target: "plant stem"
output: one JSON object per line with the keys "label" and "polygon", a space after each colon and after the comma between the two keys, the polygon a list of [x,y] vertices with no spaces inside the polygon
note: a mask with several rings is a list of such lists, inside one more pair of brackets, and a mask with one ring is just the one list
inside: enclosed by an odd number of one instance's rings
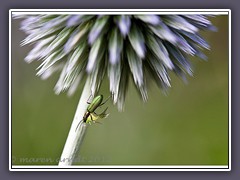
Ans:
{"label": "plant stem", "polygon": [[84,88],[77,107],[73,121],[67,138],[61,157],[61,158],[58,165],[61,166],[68,166],[73,164],[76,157],[79,151],[85,135],[88,125],[89,124],[83,123],[78,124],[82,119],[86,110],[88,105],[87,102],[91,94],[90,83],[90,79],[89,77],[86,81]]}

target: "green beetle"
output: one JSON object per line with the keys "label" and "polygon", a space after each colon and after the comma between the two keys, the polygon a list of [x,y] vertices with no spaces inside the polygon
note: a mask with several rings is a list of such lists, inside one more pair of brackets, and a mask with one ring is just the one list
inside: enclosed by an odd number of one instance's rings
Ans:
{"label": "green beetle", "polygon": [[110,97],[110,95],[106,100],[106,101],[102,103],[103,99],[103,95],[99,95],[97,96],[93,99],[91,103],[90,102],[86,102],[89,104],[85,113],[83,117],[82,121],[79,122],[79,124],[78,124],[76,129],[77,129],[81,122],[82,122],[86,123],[91,124],[91,122],[97,122],[98,119],[106,118],[109,115],[105,112],[107,111],[107,107],[102,113],[99,114],[95,113],[95,110],[99,107],[106,103],[107,101]]}
{"label": "green beetle", "polygon": [[103,95],[99,95],[97,96],[93,99],[91,103],[88,102],[89,106],[88,105],[87,110],[83,117],[83,122],[87,123],[91,123],[91,121],[96,121],[97,119],[106,117],[108,115],[104,112],[106,112],[107,108],[100,114],[99,115],[94,112],[96,109],[106,103],[109,98],[104,102],[102,104],[103,99]]}

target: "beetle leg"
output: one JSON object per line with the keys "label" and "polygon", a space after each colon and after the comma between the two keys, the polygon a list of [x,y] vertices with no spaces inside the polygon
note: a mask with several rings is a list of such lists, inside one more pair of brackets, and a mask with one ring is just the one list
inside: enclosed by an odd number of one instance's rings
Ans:
{"label": "beetle leg", "polygon": [[89,102],[90,98],[93,96],[92,93],[91,94],[88,99],[87,102],[87,104],[91,104],[91,102]]}
{"label": "beetle leg", "polygon": [[93,123],[93,118],[91,114],[90,115],[91,119],[90,123],[92,121]]}
{"label": "beetle leg", "polygon": [[98,114],[95,112],[92,113],[99,118],[106,118],[109,114],[106,113],[106,112],[108,108],[108,106],[104,111],[99,114]]}
{"label": "beetle leg", "polygon": [[93,122],[96,123],[103,125],[102,124],[102,123],[98,121]]}
{"label": "beetle leg", "polygon": [[94,116],[98,116],[100,115],[95,112],[92,112],[92,114],[96,115]]}
{"label": "beetle leg", "polygon": [[97,114],[98,116],[103,115],[105,114],[108,108],[107,106],[106,109],[102,112],[99,114]]}

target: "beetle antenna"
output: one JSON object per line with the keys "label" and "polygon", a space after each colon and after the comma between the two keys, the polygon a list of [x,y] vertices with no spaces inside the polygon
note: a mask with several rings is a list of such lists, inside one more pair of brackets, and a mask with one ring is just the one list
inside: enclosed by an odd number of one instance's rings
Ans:
{"label": "beetle antenna", "polygon": [[99,107],[103,105],[108,101],[111,96],[111,94],[103,103],[99,105]]}
{"label": "beetle antenna", "polygon": [[78,124],[75,130],[75,132],[76,132],[80,124],[84,122],[81,120]]}

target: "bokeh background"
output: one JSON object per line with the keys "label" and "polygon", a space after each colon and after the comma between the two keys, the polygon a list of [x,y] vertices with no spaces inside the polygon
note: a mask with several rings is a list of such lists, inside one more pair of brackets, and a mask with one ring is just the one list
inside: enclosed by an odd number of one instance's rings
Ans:
{"label": "bokeh background", "polygon": [[[188,77],[187,85],[171,73],[172,87],[165,96],[154,83],[149,89],[149,99],[147,103],[143,103],[131,81],[128,92],[124,112],[119,112],[110,100],[105,106],[109,107],[109,118],[101,120],[102,124],[95,124],[89,127],[76,163],[80,165],[228,165],[228,75],[229,61],[228,56],[229,52],[228,35],[228,16],[222,15],[210,19],[217,28],[218,32],[202,32],[203,37],[211,44],[211,51],[204,51],[208,57],[208,63],[197,58],[191,58],[194,68],[194,77]],[[11,32],[12,38],[12,57],[11,61],[12,79],[12,89],[11,93],[12,99],[12,165],[57,165],[66,140],[81,92],[81,85],[75,95],[69,98],[65,93],[55,95],[53,89],[60,74],[54,75],[45,81],[35,76],[39,63],[35,62],[31,64],[26,64],[23,60],[32,47],[20,47],[20,42],[26,35],[18,29],[20,21],[13,19]],[[107,97],[109,96],[109,83],[105,78],[100,93]]]}

